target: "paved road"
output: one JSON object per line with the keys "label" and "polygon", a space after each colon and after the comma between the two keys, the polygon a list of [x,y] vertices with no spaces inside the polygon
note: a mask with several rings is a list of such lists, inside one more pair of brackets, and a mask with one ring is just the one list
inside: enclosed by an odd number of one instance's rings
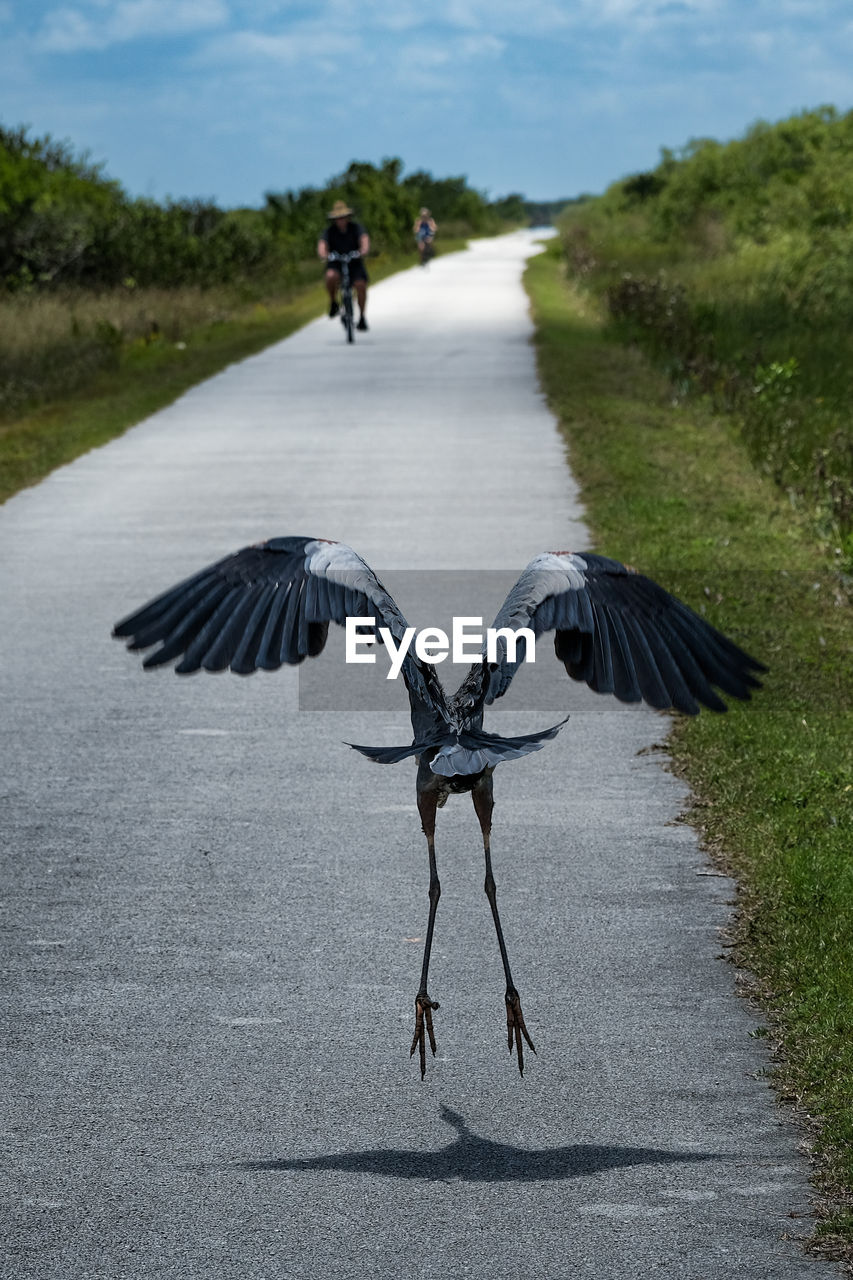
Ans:
{"label": "paved road", "polygon": [[[380,569],[413,615],[459,583],[489,618],[514,572],[540,550],[588,543],[560,442],[536,386],[520,270],[532,240],[519,233],[388,280],[371,294],[371,332],[348,350],[338,324],[324,320],[204,384],[118,441],[61,470],[0,510],[5,934],[12,982],[7,1237],[2,1276],[81,1280],[98,1277],[313,1278],[384,1277],[825,1277],[836,1268],[803,1255],[795,1239],[809,1231],[809,1191],[795,1133],[759,1076],[766,1064],[753,1013],[733,995],[734,971],[719,958],[732,885],[709,874],[691,829],[673,822],[685,797],[657,749],[666,720],[574,687],[546,664],[516,681],[499,727],[532,730],[571,710],[570,726],[542,753],[498,770],[493,852],[514,971],[538,1053],[522,1081],[505,1051],[502,976],[483,891],[478,826],[464,797],[438,815],[443,888],[430,989],[440,1002],[438,1055],[423,1084],[407,1054],[427,903],[426,856],[415,813],[413,768],[373,766],[341,744],[408,740],[405,698],[382,710],[299,710],[298,674],[180,678],[147,673],[108,636],[114,619],[212,558],[268,534],[305,533],[346,539]],[[410,569],[494,570],[439,579]],[[319,689],[343,687],[331,672]]]}

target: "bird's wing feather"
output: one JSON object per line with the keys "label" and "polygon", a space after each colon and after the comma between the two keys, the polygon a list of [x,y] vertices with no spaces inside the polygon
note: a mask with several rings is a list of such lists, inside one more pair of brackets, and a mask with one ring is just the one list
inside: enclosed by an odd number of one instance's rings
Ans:
{"label": "bird's wing feather", "polygon": [[[407,627],[405,618],[372,569],[350,547],[338,542],[296,536],[273,539],[241,549],[176,585],[118,623],[112,633],[134,651],[160,645],[144,661],[146,669],[177,661],[177,673],[229,670],[242,674],[296,664],[323,651],[330,622],[344,625],[347,617],[374,617],[376,629],[386,627],[398,646]],[[427,704],[431,711],[441,710],[445,702],[435,675],[409,650],[401,670],[413,700]]]}
{"label": "bird's wing feather", "polygon": [[[554,630],[556,655],[572,678],[586,683],[596,692],[611,693],[624,702],[646,701],[649,705],[695,714],[701,704],[720,712],[726,707],[712,685],[731,696],[746,699],[760,683],[753,673],[767,669],[661,586],[612,559],[588,553],[554,552],[537,556],[526,568],[509,593],[493,624],[494,628],[531,629],[535,637]],[[518,645],[515,662],[509,661],[505,640],[498,639],[498,661],[489,672],[484,663],[485,699],[489,704],[506,692],[518,665],[524,658],[523,642]]]}

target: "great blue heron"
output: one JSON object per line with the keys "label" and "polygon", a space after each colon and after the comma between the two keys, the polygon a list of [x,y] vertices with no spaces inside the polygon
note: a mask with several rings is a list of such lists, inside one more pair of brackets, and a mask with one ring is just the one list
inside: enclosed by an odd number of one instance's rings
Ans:
{"label": "great blue heron", "polygon": [[[374,631],[386,627],[399,651],[408,626],[398,607],[369,566],[350,547],[335,541],[297,536],[277,538],[242,549],[185,580],[117,624],[113,632],[134,650],[160,645],[144,662],[146,669],[177,661],[177,673],[230,670],[244,675],[298,663],[323,651],[330,621],[344,626],[347,618],[374,618]],[[495,630],[529,628],[535,637],[554,630],[556,655],[572,678],[624,702],[645,701],[655,708],[697,714],[700,703],[718,712],[727,708],[712,686],[743,700],[760,684],[753,672],[767,669],[658,584],[616,561],[598,555],[560,551],[539,555],[529,563],[509,593],[493,624]],[[433,1013],[439,1006],[428,994],[428,968],[440,888],[434,844],[436,813],[452,793],[470,792],[483,835],[486,891],[505,973],[508,1047],[523,1074],[525,1041],[535,1053],[512,977],[498,911],[490,851],[494,766],[540,749],[566,722],[529,735],[506,737],[483,731],[483,708],[505,693],[524,654],[523,638],[513,655],[503,637],[489,661],[474,662],[456,692],[447,696],[433,666],[408,649],[401,668],[410,701],[413,741],[402,747],[351,746],[378,763],[395,763],[414,756],[417,762],[417,802],[429,856],[429,910],[411,1053],[418,1049],[422,1079],[426,1070],[426,1039],[435,1055]]]}

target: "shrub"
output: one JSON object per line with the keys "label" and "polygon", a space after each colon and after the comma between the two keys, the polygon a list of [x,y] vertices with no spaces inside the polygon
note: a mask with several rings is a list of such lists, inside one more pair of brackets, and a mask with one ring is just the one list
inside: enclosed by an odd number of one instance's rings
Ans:
{"label": "shrub", "polygon": [[600,294],[621,337],[641,344],[671,375],[677,394],[709,394],[719,409],[735,413],[752,459],[813,514],[822,535],[853,550],[853,325],[853,112],[841,117],[827,106],[775,124],[757,123],[741,139],[725,144],[705,139],[688,143],[680,152],[664,151],[657,169],[616,182],[602,197],[567,210],[560,223],[567,268]]}

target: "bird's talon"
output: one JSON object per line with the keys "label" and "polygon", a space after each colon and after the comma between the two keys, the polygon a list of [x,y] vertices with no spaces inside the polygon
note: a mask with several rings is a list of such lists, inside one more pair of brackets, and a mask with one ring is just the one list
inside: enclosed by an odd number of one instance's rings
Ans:
{"label": "bird's talon", "polygon": [[526,1027],[521,1007],[520,997],[516,991],[512,990],[507,992],[505,999],[507,1012],[508,1047],[510,1054],[516,1048],[519,1071],[522,1076],[524,1067],[523,1045],[525,1041],[535,1055],[536,1050]]}
{"label": "bird's talon", "polygon": [[410,1057],[414,1055],[415,1049],[418,1048],[421,1073],[421,1078],[425,1079],[426,1069],[426,1041],[428,1037],[432,1056],[436,1055],[436,1044],[432,1019],[432,1013],[440,1007],[439,1003],[431,1000],[425,993],[416,997],[415,1005],[416,1011],[416,1023],[410,1053]]}

